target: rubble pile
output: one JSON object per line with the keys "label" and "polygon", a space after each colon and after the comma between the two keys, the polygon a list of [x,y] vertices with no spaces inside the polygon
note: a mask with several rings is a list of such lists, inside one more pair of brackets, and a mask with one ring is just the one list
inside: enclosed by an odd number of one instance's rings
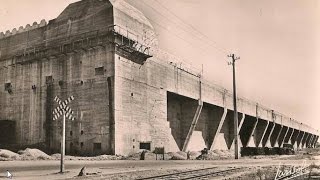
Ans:
{"label": "rubble pile", "polygon": [[212,160],[225,159],[229,159],[233,157],[234,157],[234,152],[231,150],[209,150],[207,154],[201,154],[195,159],[202,160]]}
{"label": "rubble pile", "polygon": [[20,154],[21,160],[48,160],[52,159],[51,156],[50,156],[42,151],[38,149],[25,148],[27,149],[18,151],[18,154]]}
{"label": "rubble pile", "polygon": [[4,149],[0,149],[0,160],[4,161],[7,160],[16,160],[20,159],[20,155],[9,150]]}

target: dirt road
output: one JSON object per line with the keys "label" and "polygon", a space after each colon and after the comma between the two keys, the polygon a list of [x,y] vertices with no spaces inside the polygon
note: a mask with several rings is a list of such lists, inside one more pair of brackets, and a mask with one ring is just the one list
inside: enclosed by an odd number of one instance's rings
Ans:
{"label": "dirt road", "polygon": [[[45,161],[4,161],[0,162],[0,174],[1,178],[6,179],[5,177],[6,169],[14,175],[14,179],[66,179],[73,178],[77,179],[80,177],[76,177],[83,166],[86,166],[87,171],[90,175],[82,179],[130,179],[130,177],[145,176],[149,176],[174,172],[189,170],[200,168],[215,167],[221,168],[232,167],[241,167],[254,168],[266,166],[278,166],[280,162],[283,165],[298,165],[303,163],[304,159],[293,160],[271,159],[256,159],[244,158],[246,159],[232,160],[223,160],[203,161],[199,160],[181,161],[167,160],[169,161],[157,161],[153,160],[143,161],[118,160],[110,161],[66,161],[66,173],[62,174],[58,174],[60,161],[49,160]],[[320,165],[320,160],[304,160],[308,164],[316,163],[316,165]],[[134,176],[127,177],[124,175],[130,172],[136,173]]]}

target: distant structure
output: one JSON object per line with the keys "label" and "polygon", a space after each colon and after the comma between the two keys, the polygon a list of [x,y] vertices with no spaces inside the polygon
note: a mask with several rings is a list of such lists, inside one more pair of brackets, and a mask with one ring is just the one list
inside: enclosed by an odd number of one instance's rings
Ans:
{"label": "distant structure", "polygon": [[[65,99],[72,95],[76,98],[70,105],[74,112],[75,120],[66,122],[66,145],[67,153],[83,155],[108,154],[128,154],[137,152],[142,149],[153,150],[157,147],[164,147],[166,152],[183,150],[220,149],[231,149],[233,141],[233,127],[232,96],[225,89],[205,81],[198,72],[188,68],[171,56],[160,51],[153,27],[142,13],[124,1],[118,0],[84,0],[71,4],[55,19],[29,25],[0,34],[0,148],[18,148],[28,146],[42,147],[51,152],[58,152],[60,147],[61,129],[61,120],[53,120],[52,112],[56,106],[53,100],[55,96]],[[291,143],[300,148],[308,146],[314,147],[319,137],[319,133],[310,127],[265,107],[242,98],[238,98],[239,124],[239,144],[244,147],[269,147],[280,146],[284,143]]]}

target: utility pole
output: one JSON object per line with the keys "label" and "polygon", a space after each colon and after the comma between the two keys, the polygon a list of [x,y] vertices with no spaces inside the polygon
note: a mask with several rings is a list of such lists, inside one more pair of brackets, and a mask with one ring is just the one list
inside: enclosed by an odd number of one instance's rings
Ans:
{"label": "utility pole", "polygon": [[237,104],[236,87],[235,70],[235,61],[241,58],[239,57],[235,57],[234,53],[227,56],[232,58],[232,61],[227,64],[233,66],[233,96],[234,114],[234,137],[235,155],[235,159],[238,159],[239,157],[239,153],[238,136],[238,119]]}

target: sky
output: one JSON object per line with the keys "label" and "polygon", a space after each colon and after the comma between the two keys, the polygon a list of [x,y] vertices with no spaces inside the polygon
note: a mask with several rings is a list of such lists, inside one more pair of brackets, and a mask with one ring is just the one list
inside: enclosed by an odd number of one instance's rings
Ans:
{"label": "sky", "polygon": [[[205,78],[232,91],[232,67],[226,63],[231,60],[226,56],[232,52],[241,58],[236,62],[237,74],[237,88],[238,96],[245,97],[284,114],[294,119],[310,125],[316,129],[320,129],[320,123],[318,114],[320,105],[320,2],[316,0],[213,0],[125,0],[144,13],[154,27],[159,41],[159,47],[186,60],[183,60],[200,69],[203,63]],[[27,25],[42,19],[50,20],[58,16],[69,3],[76,2],[73,0],[0,0],[0,32]]]}

